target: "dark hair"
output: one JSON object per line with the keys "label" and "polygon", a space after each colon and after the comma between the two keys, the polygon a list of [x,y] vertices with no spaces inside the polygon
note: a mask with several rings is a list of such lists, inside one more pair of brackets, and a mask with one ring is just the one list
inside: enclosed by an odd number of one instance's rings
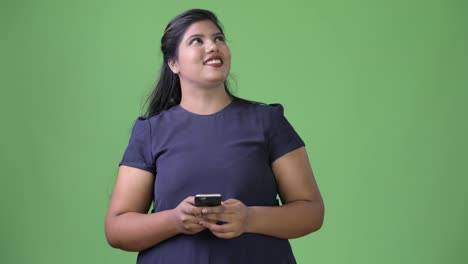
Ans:
{"label": "dark hair", "polygon": [[[222,27],[215,14],[207,10],[199,9],[192,9],[186,11],[172,19],[167,26],[161,39],[161,51],[163,55],[163,61],[160,72],[160,76],[155,88],[147,100],[149,104],[145,114],[146,118],[159,114],[161,112],[179,104],[182,96],[180,82],[178,75],[174,74],[168,66],[168,62],[171,60],[177,59],[178,47],[185,32],[192,23],[200,21],[208,20],[214,23],[223,34],[224,34]],[[230,91],[225,80],[224,86],[229,96],[236,98]]]}

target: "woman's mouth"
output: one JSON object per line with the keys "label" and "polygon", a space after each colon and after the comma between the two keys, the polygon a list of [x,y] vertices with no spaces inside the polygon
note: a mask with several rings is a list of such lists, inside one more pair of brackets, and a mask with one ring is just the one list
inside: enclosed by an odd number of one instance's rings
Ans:
{"label": "woman's mouth", "polygon": [[207,59],[204,63],[206,65],[212,66],[215,67],[221,67],[223,64],[223,60],[218,56],[213,56],[215,57],[211,57]]}

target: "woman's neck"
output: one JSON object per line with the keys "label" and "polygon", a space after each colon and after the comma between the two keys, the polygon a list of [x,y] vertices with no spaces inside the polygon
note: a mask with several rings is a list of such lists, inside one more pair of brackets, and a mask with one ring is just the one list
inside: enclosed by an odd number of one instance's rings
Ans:
{"label": "woman's neck", "polygon": [[182,96],[180,104],[183,108],[191,112],[202,115],[207,115],[215,113],[226,107],[233,100],[226,91],[223,84],[222,86],[214,87],[207,89],[194,89],[186,88],[182,87]]}

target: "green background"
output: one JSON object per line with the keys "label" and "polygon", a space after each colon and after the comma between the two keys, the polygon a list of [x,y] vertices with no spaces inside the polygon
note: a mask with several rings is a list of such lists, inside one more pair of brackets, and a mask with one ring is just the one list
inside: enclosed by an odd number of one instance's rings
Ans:
{"label": "green background", "polygon": [[188,1],[64,1],[2,0],[0,8],[1,42],[1,99],[0,263],[135,263],[136,254],[113,249],[107,245],[104,234],[104,218],[120,161],[130,135],[130,130],[156,80],[161,62],[159,40],[168,21],[177,14],[189,8],[199,7],[214,10],[223,23],[232,53],[232,86],[238,96],[269,103],[280,102],[285,106],[285,114],[305,141],[313,168],[326,205],[325,223],[321,231],[291,241],[298,263],[468,263],[467,174],[465,168],[467,161],[468,3],[462,0],[416,1]]}

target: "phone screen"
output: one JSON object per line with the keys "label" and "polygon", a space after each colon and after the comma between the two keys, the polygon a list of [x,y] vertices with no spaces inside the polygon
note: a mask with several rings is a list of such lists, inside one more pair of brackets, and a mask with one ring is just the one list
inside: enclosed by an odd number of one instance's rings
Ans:
{"label": "phone screen", "polygon": [[222,195],[220,194],[197,194],[195,197],[195,206],[200,207],[220,206],[221,204],[222,199]]}

